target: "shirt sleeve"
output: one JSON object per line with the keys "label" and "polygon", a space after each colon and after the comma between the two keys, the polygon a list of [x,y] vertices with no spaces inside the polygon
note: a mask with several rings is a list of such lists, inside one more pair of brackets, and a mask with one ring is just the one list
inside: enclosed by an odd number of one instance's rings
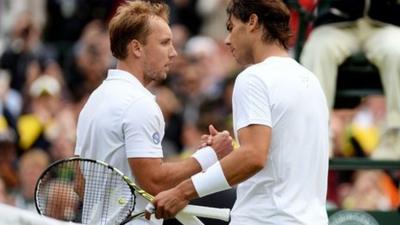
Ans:
{"label": "shirt sleeve", "polygon": [[165,123],[160,109],[154,99],[148,98],[143,98],[130,105],[124,115],[122,126],[124,136],[127,158],[143,158],[147,157],[154,158],[161,158],[163,155],[161,144],[164,134]]}
{"label": "shirt sleeve", "polygon": [[272,111],[267,87],[265,83],[262,79],[255,75],[246,73],[248,74],[240,74],[237,79],[235,85],[233,93],[233,115],[234,127],[236,132],[240,129],[249,125],[254,124],[264,125],[272,127],[271,123],[271,111]]}

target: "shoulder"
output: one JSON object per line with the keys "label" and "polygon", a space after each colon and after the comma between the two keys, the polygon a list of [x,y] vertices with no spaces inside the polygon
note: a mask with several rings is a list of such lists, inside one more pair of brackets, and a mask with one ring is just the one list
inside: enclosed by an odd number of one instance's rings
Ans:
{"label": "shoulder", "polygon": [[141,124],[143,127],[145,124],[162,125],[164,120],[161,110],[154,97],[148,96],[147,95],[139,98],[128,106],[122,116],[122,124]]}
{"label": "shoulder", "polygon": [[142,112],[144,114],[153,114],[157,113],[157,115],[160,111],[159,105],[157,103],[154,96],[143,95],[139,97],[138,97],[131,101],[127,108],[127,111],[132,111],[132,110],[136,113]]}
{"label": "shoulder", "polygon": [[275,68],[280,65],[279,61],[266,60],[259,63],[255,64],[249,66],[245,69],[239,74],[238,78],[245,80],[246,79],[255,79],[259,78],[264,77],[265,74],[268,74],[273,73]]}
{"label": "shoulder", "polygon": [[235,87],[238,87],[252,85],[260,85],[262,82],[262,77],[264,73],[263,74],[262,70],[259,65],[253,65],[251,66],[250,66],[241,72],[237,77],[235,83]]}

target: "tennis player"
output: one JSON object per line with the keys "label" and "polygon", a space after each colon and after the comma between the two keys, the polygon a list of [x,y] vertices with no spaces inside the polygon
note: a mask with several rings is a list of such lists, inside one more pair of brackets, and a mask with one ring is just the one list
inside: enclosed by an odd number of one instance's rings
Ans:
{"label": "tennis player", "polygon": [[227,8],[228,15],[227,26],[229,33],[225,41],[237,61],[243,65],[249,65],[236,79],[233,94],[233,109],[234,131],[240,145],[238,149],[210,167],[206,172],[197,174],[173,188],[157,195],[154,202],[156,218],[168,218],[173,216],[192,199],[227,189],[237,184],[237,199],[233,208],[230,225],[327,225],[328,221],[325,207],[327,187],[328,159],[328,109],[325,97],[318,81],[312,73],[288,56],[288,41],[290,36],[289,21],[289,10],[281,0],[231,0]]}
{"label": "tennis player", "polygon": [[[85,158],[89,158],[104,161],[117,168],[127,175],[146,191],[152,194],[156,194],[163,190],[173,187],[194,174],[206,169],[216,160],[223,157],[232,150],[232,139],[227,132],[215,133],[211,126],[215,141],[211,147],[206,147],[199,150],[190,158],[183,161],[171,163],[162,162],[163,154],[161,146],[165,125],[162,113],[153,96],[146,87],[150,82],[164,80],[173,59],[177,54],[172,44],[172,34],[168,24],[168,6],[163,3],[152,3],[144,1],[128,1],[119,7],[116,14],[110,22],[109,27],[110,41],[112,54],[118,59],[116,69],[109,70],[107,77],[104,81],[90,96],[79,115],[77,130],[77,139],[75,154]],[[130,224],[162,224],[161,220],[150,219],[135,220]],[[141,196],[137,196],[135,211],[143,211],[147,203]],[[98,221],[89,216],[90,221]],[[99,215],[95,211],[90,215]]]}

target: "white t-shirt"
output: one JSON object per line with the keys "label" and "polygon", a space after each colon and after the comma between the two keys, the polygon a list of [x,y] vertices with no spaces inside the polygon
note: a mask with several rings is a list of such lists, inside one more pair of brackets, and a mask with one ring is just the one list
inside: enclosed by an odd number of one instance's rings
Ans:
{"label": "white t-shirt", "polygon": [[[75,150],[75,154],[85,158],[89,158],[103,161],[117,168],[123,173],[135,181],[128,162],[128,158],[163,158],[161,143],[164,135],[164,130],[165,124],[163,116],[154,96],[130,73],[120,70],[109,70],[107,78],[90,96],[82,110],[79,116],[77,128],[77,141]],[[148,202],[137,194],[135,211],[142,211]],[[162,224],[162,220],[148,222],[147,220],[136,219],[131,224]]]}
{"label": "white t-shirt", "polygon": [[269,57],[265,61],[247,68],[237,77],[233,94],[233,113],[234,127],[236,138],[238,130],[252,124],[264,125],[272,128],[271,139],[268,157],[264,169],[237,186],[237,200],[233,208],[231,225],[327,225],[328,221],[325,207],[327,187],[328,161],[328,110],[325,97],[318,81],[313,74],[289,57]]}

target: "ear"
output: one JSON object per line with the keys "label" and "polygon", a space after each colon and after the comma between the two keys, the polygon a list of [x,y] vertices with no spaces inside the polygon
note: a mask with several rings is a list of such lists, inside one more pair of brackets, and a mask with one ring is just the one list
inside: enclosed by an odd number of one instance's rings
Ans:
{"label": "ear", "polygon": [[250,31],[254,31],[258,29],[259,28],[259,24],[258,17],[256,14],[251,14],[249,18],[249,21],[247,23]]}
{"label": "ear", "polygon": [[134,39],[128,44],[128,52],[129,52],[134,56],[138,58],[141,57],[142,53],[142,46],[140,42],[138,40]]}

